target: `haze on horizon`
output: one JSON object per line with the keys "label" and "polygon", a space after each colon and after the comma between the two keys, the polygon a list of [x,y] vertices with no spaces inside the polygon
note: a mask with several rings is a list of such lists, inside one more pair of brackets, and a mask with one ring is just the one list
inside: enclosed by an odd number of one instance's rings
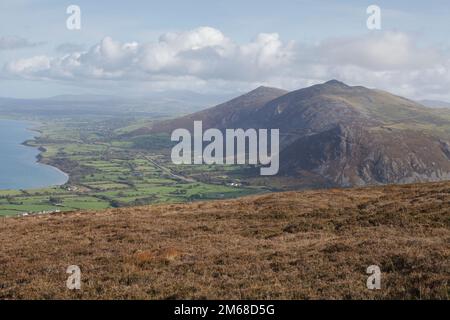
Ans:
{"label": "haze on horizon", "polygon": [[[204,0],[193,3],[171,0],[163,2],[135,1],[131,4],[81,0],[73,3],[81,8],[82,30],[67,30],[66,25],[68,4],[59,1],[5,0],[0,5],[0,96],[26,98],[73,94],[86,94],[138,96],[153,92],[176,91],[190,91],[203,94],[220,95],[248,91],[260,85],[272,86],[292,90],[333,79],[338,79],[350,85],[362,85],[385,90],[414,99],[450,100],[450,44],[448,37],[450,5],[444,0],[433,1],[433,7],[426,3],[375,1],[301,1],[287,0],[281,5],[268,1],[220,1],[212,3]],[[377,4],[382,10],[382,30],[367,30],[367,6]]]}

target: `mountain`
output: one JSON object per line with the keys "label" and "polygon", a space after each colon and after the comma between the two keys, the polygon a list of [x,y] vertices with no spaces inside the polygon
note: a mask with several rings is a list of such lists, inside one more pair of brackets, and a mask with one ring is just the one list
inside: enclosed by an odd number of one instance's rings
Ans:
{"label": "mountain", "polygon": [[[432,181],[450,178],[450,159],[449,146],[450,118],[442,118],[410,100],[381,91],[368,89],[363,87],[351,87],[335,80],[322,84],[291,92],[268,103],[252,116],[252,122],[262,127],[280,128],[282,135],[282,150],[280,157],[282,174],[305,178],[312,174],[324,180],[325,184],[333,186],[346,186],[424,181]],[[445,132],[438,132],[438,127]]]}
{"label": "mountain", "polygon": [[300,181],[312,180],[317,181],[319,186],[352,186],[378,184],[445,180],[450,178],[450,112],[439,112],[429,109],[414,101],[379,90],[370,89],[360,86],[349,86],[337,80],[332,80],[325,83],[290,92],[278,89],[261,87],[244,95],[210,109],[172,120],[157,123],[151,127],[139,129],[135,134],[162,132],[170,132],[177,128],[192,129],[193,120],[202,120],[204,129],[211,128],[280,128],[280,176],[293,177]]}
{"label": "mountain", "polygon": [[420,100],[422,101],[418,101],[425,106],[433,108],[450,108],[450,102],[447,102],[435,100]]}
{"label": "mountain", "polygon": [[[429,184],[322,190],[268,194],[229,200],[196,202],[188,204],[162,204],[155,206],[41,215],[2,219],[0,226],[1,256],[0,299],[285,299],[448,299],[450,219],[450,181]],[[78,264],[82,271],[82,290],[66,290],[64,279],[65,271],[70,264]],[[378,265],[382,271],[382,290],[368,290],[366,286],[366,268],[371,265]]]}
{"label": "mountain", "polygon": [[134,134],[142,134],[148,132],[167,132],[172,131],[177,128],[182,128],[193,129],[193,120],[202,120],[204,128],[217,128],[222,129],[230,127],[234,127],[245,126],[249,118],[257,109],[262,107],[268,102],[287,93],[285,90],[274,88],[261,86],[254,90],[224,103],[208,109],[179,118],[171,120],[156,123],[150,128],[143,127]]}

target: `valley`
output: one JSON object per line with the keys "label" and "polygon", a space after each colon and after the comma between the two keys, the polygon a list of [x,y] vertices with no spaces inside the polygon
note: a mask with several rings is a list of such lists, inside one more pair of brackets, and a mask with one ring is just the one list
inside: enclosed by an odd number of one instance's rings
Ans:
{"label": "valley", "polygon": [[[127,131],[126,124],[131,123],[135,124],[137,120],[120,121],[115,118],[90,120],[82,118],[78,120],[72,119],[47,122],[40,127],[41,135],[36,139],[27,141],[26,145],[41,148],[39,161],[56,167],[69,174],[70,180],[63,186],[26,190],[0,190],[0,215],[16,215],[81,210],[95,210],[116,207],[131,206],[155,203],[184,202],[206,199],[223,199],[263,192],[264,188],[247,186],[231,186],[231,183],[240,181],[238,173],[233,179],[227,176],[218,178],[208,172],[220,172],[213,166],[185,166],[182,171],[171,163],[167,154],[171,142],[158,136],[130,139],[120,137]],[[222,171],[236,172],[236,168],[230,166]]]}
{"label": "valley", "polygon": [[[413,101],[383,91],[357,86],[349,86],[335,79],[325,83],[289,92],[277,88],[261,87],[214,107],[185,115],[179,113],[179,109],[157,113],[145,112],[150,108],[140,105],[139,111],[126,107],[126,102],[115,103],[112,112],[100,111],[109,101],[91,102],[97,106],[88,114],[83,115],[63,108],[52,99],[47,107],[41,100],[34,114],[28,111],[32,108],[27,104],[17,109],[0,109],[2,116],[39,121],[41,136],[25,143],[41,150],[39,161],[57,168],[68,174],[70,178],[64,186],[26,190],[0,190],[0,215],[15,215],[124,207],[151,204],[191,202],[201,200],[224,199],[267,192],[340,187],[348,187],[450,180],[450,110],[426,108]],[[182,165],[174,164],[171,158],[171,149],[177,143],[170,140],[172,132],[177,129],[194,130],[194,121],[202,121],[204,130],[215,128],[223,134],[228,129],[280,130],[279,174],[269,177],[260,175],[261,166],[245,164],[201,164],[194,160]],[[90,103],[75,101],[67,105],[75,104],[87,112]]]}

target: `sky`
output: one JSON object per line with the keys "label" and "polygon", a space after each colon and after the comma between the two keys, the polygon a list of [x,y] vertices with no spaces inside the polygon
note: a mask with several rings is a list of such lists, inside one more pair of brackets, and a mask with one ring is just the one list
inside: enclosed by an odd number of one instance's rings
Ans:
{"label": "sky", "polygon": [[[24,98],[46,97],[63,94],[110,94],[128,96],[144,96],[149,93],[179,90],[210,94],[228,94],[248,91],[260,85],[272,86],[292,90],[337,78],[350,85],[361,85],[385,90],[414,99],[450,100],[450,6],[447,0],[414,1],[316,0],[257,0],[125,1],[2,0],[0,4],[0,96]],[[369,5],[377,5],[381,10],[381,30],[369,30],[366,24],[369,15],[366,11]],[[65,23],[70,16],[66,11],[70,5],[77,5],[81,11],[81,30],[69,30]]]}

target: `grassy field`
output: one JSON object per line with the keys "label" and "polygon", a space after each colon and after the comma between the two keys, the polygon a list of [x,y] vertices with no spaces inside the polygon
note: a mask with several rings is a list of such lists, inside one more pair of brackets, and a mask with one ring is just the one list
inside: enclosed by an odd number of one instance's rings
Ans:
{"label": "grassy field", "polygon": [[[352,189],[338,189],[270,194],[220,201],[203,201],[187,204],[173,204],[113,209],[95,212],[60,213],[40,216],[0,218],[0,299],[228,299],[450,299],[450,182]],[[65,287],[68,265],[79,265],[82,273],[82,286],[80,291],[70,291]],[[381,290],[368,290],[366,268],[371,265],[378,265],[381,270]]]}
{"label": "grassy field", "polygon": [[98,120],[94,121],[66,119],[58,122],[46,123],[40,128],[41,134],[37,139],[27,142],[29,146],[39,147],[43,150],[40,161],[57,167],[70,175],[70,181],[63,186],[32,190],[0,190],[0,215],[13,215],[60,211],[91,210],[156,203],[187,202],[205,199],[224,199],[264,192],[263,188],[244,186],[231,186],[229,182],[238,181],[222,174],[233,171],[225,166],[220,170],[214,166],[174,166],[163,153],[167,151],[167,139],[159,135],[153,136],[144,136],[131,139],[124,138],[120,135],[130,129],[124,122],[115,123],[116,120]]}

